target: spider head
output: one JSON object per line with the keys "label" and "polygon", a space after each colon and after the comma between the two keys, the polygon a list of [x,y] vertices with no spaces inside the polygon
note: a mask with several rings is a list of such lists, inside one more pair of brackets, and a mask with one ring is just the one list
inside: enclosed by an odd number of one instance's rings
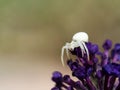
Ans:
{"label": "spider head", "polygon": [[74,34],[72,39],[74,42],[79,41],[88,42],[88,34],[84,32],[79,32],[75,34]]}

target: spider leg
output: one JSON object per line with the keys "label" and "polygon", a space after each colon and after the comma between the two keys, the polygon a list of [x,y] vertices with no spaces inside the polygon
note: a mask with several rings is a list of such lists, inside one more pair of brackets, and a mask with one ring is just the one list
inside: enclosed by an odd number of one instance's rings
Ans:
{"label": "spider leg", "polygon": [[63,60],[64,55],[64,51],[66,48],[66,46],[64,46],[62,47],[61,56],[61,60],[63,67],[64,65],[64,58]]}
{"label": "spider leg", "polygon": [[63,67],[64,65],[64,50],[66,49],[67,58],[70,59],[69,53],[68,49],[70,44],[68,43],[66,43],[66,45],[62,47],[61,56],[61,60]]}
{"label": "spider leg", "polygon": [[88,60],[89,60],[89,53],[88,49],[83,41],[82,43],[86,51]]}
{"label": "spider leg", "polygon": [[66,45],[66,50],[67,58],[70,59],[69,52],[70,43],[66,43],[65,47]]}
{"label": "spider leg", "polygon": [[82,55],[83,58],[85,51],[84,47],[82,43],[77,41],[77,42],[81,49]]}
{"label": "spider leg", "polygon": [[66,50],[67,58],[70,59],[69,52],[68,48],[66,48]]}

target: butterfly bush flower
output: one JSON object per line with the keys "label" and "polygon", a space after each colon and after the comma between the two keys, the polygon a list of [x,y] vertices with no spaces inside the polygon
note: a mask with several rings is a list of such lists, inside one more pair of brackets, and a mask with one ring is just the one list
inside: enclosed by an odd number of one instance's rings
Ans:
{"label": "butterfly bush flower", "polygon": [[50,89],[53,90],[120,90],[120,43],[116,43],[112,49],[112,42],[111,40],[107,40],[103,43],[102,48],[103,46],[103,52],[100,51],[98,45],[90,42],[86,42],[85,44],[89,52],[89,61],[85,52],[83,57],[82,54],[82,52],[80,47],[75,47],[74,50],[69,50],[69,51],[71,54],[76,56],[76,58],[75,60],[71,59],[67,60],[67,62],[66,62],[68,66],[72,72],[72,76],[77,78],[79,80],[72,80],[70,76],[68,75],[62,75],[62,73],[58,71],[54,71],[52,75],[52,80],[55,84],[53,88]]}

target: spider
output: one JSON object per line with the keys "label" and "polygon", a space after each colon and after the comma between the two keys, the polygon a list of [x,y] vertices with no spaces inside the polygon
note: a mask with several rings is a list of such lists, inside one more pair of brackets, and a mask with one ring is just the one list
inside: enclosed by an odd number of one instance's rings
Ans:
{"label": "spider", "polygon": [[73,48],[80,47],[81,48],[82,56],[83,58],[84,54],[87,54],[87,58],[89,61],[89,54],[86,44],[85,46],[85,42],[88,42],[88,34],[84,32],[79,32],[73,35],[71,43],[66,42],[66,44],[62,47],[61,56],[61,60],[63,67],[64,65],[64,58],[63,60],[64,54],[64,50],[66,50],[67,58],[70,59],[69,52],[70,49],[71,51],[75,49]]}

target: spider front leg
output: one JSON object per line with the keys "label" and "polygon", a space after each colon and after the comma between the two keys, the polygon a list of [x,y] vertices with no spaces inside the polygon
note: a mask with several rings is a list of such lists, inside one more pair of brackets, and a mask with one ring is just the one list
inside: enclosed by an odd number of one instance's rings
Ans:
{"label": "spider front leg", "polygon": [[67,58],[70,59],[69,52],[69,50],[68,50],[70,46],[70,43],[66,43],[66,45],[62,47],[61,56],[61,60],[63,67],[64,65],[64,50],[66,50]]}
{"label": "spider front leg", "polygon": [[90,59],[89,56],[89,52],[87,47],[84,42],[81,42],[83,45],[85,49],[87,56],[88,61]]}
{"label": "spider front leg", "polygon": [[76,47],[80,47],[82,54],[82,58],[84,56],[85,52],[85,50],[83,44],[81,42],[77,41],[77,45],[79,46]]}
{"label": "spider front leg", "polygon": [[77,42],[81,49],[82,55],[83,57],[86,52],[87,58],[89,61],[89,54],[88,49],[84,42],[82,41],[77,41]]}

